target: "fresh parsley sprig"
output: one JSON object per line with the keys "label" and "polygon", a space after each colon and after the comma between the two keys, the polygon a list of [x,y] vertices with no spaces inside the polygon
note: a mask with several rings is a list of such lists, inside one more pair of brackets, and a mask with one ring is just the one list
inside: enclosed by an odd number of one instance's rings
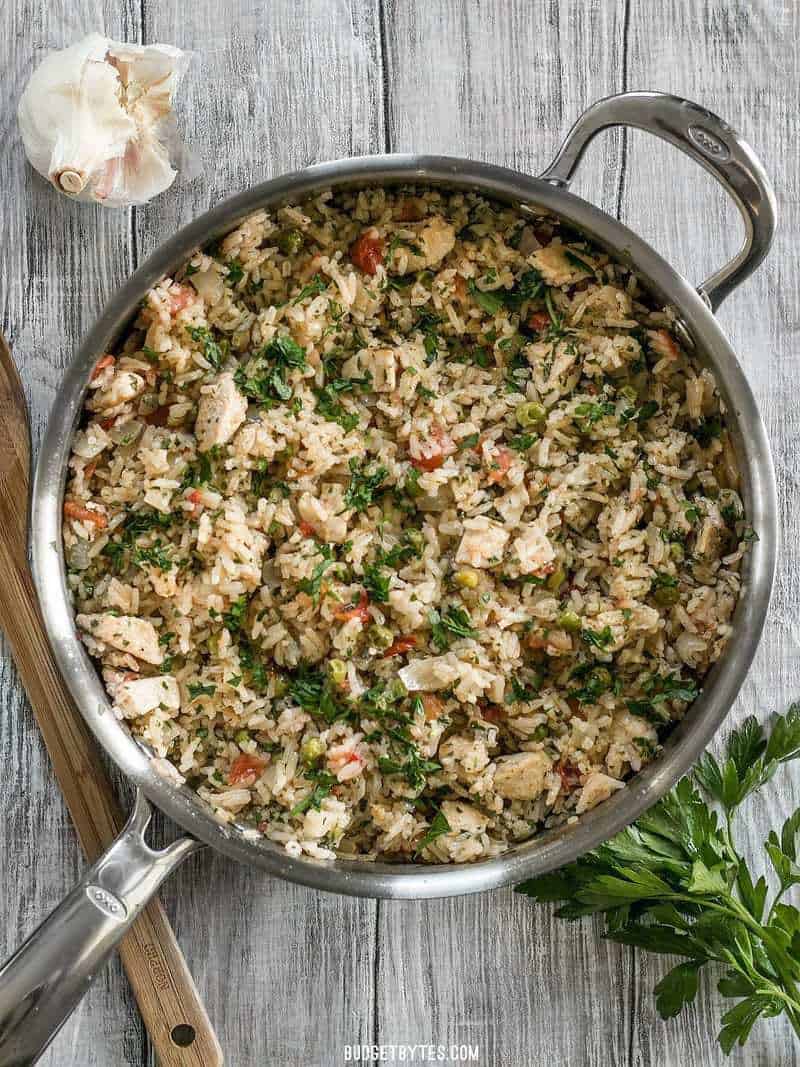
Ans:
{"label": "fresh parsley sprig", "polygon": [[561,901],[558,916],[571,919],[598,912],[605,914],[607,938],[660,953],[685,957],[655,987],[657,1009],[664,1019],[677,1015],[697,995],[699,971],[711,962],[726,969],[716,983],[721,996],[738,1000],[723,1016],[718,1041],[726,1053],[745,1043],[756,1020],[785,1014],[800,1038],[800,910],[782,900],[790,887],[800,884],[798,845],[800,808],[786,819],[780,832],[772,831],[764,845],[778,885],[767,908],[770,888],[764,875],[754,879],[733,838],[733,819],[743,800],[769,781],[781,764],[800,758],[800,704],[794,704],[766,732],[751,716],[729,738],[725,759],[720,762],[707,752],[694,771],[630,827],[569,867],[522,884],[517,890],[539,901]]}

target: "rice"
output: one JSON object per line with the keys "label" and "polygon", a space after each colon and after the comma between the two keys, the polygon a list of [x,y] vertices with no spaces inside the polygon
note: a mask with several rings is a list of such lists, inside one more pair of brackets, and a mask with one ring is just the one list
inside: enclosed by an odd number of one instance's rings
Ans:
{"label": "rice", "polygon": [[101,357],[89,382],[84,422],[75,439],[66,488],[64,542],[77,625],[99,667],[117,715],[176,780],[188,782],[221,820],[279,843],[291,854],[460,862],[496,855],[542,828],[579,816],[613,794],[658,752],[662,733],[684,715],[729,638],[748,539],[735,460],[714,380],[679,344],[669,312],[655,308],[633,274],[553,218],[529,216],[475,195],[422,188],[320,195],[307,203],[257,213],[151,290],[118,352]]}

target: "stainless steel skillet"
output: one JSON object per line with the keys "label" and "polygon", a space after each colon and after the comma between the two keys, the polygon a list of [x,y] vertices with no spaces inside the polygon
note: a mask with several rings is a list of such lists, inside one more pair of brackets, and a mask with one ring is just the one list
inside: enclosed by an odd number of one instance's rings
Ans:
{"label": "stainless steel skillet", "polygon": [[[0,972],[0,1064],[32,1062],[62,1023],[151,893],[184,857],[208,844],[277,876],[320,889],[372,897],[417,898],[470,893],[512,883],[562,865],[619,831],[662,795],[696,761],[732,705],[755,653],[768,607],[777,550],[777,515],[773,467],[763,425],[736,356],[713,314],[724,298],[757,267],[767,252],[775,229],[775,201],[771,185],[751,148],[724,121],[690,102],[658,93],[629,93],[599,101],[576,122],[551,166],[539,178],[473,161],[427,156],[375,156],[323,164],[260,185],[224,202],[167,241],[113,298],[69,367],[51,415],[37,467],[32,512],[33,567],[42,611],[59,665],[85,718],[106,750],[141,790],[127,830]],[[734,636],[689,714],[668,739],[663,755],[630,782],[627,788],[571,826],[550,831],[491,860],[463,866],[398,865],[291,858],[275,844],[247,836],[241,828],[221,825],[193,791],[176,785],[112,714],[104,688],[76,633],[66,587],[60,528],[67,461],[90,371],[99,354],[115,344],[150,286],[180,265],[196,247],[224,233],[254,209],[302,199],[322,189],[404,183],[425,183],[479,191],[497,199],[554,213],[635,269],[658,302],[675,307],[684,339],[714,369],[726,406],[740,465],[747,513],[760,538],[747,559],[743,595],[736,611]],[[711,172],[735,200],[744,220],[745,238],[741,251],[697,290],[630,229],[567,190],[588,142],[600,131],[615,124],[637,127],[671,142]],[[145,795],[190,834],[161,852],[152,852],[143,839],[150,812]],[[3,1058],[13,1046],[19,1058]]]}

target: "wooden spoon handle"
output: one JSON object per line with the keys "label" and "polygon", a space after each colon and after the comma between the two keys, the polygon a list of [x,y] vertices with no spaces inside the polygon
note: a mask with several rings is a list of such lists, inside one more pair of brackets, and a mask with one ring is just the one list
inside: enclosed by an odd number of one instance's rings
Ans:
{"label": "wooden spoon handle", "polygon": [[[30,574],[15,563],[4,543],[0,539],[0,571],[4,584],[2,600],[14,610],[3,610],[4,628],[15,662],[45,742],[55,773],[88,860],[94,861],[114,839],[125,822],[99,757],[95,741],[78,713],[58,671],[47,640]],[[121,944],[120,955],[161,1067],[216,1067],[223,1063],[222,1051],[160,901],[153,898]]]}

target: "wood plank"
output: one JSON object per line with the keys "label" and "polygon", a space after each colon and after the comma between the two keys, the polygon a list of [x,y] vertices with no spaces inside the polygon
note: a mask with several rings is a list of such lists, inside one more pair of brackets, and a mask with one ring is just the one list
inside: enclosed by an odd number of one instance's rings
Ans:
{"label": "wood plank", "polygon": [[[604,1065],[627,1062],[633,1021],[630,998],[617,995],[631,986],[630,957],[599,941],[591,924],[570,925],[554,920],[550,909],[537,908],[506,890],[474,898],[381,906],[377,1042],[478,1043],[481,1064],[514,1067],[524,1064]],[[621,89],[624,4],[529,4],[501,2],[465,6],[456,1],[431,5],[386,2],[384,12],[390,144],[393,150],[434,152],[489,160],[533,173],[543,170],[570,124],[595,99]],[[613,135],[589,153],[576,191],[612,211],[617,203],[620,137]]]}
{"label": "wood plank", "polygon": [[[179,95],[180,124],[203,163],[203,175],[135,212],[135,236],[141,258],[179,227],[228,196],[264,179],[328,159],[380,151],[383,141],[377,10],[368,2],[324,4],[286,0],[256,8],[246,1],[222,4],[209,0],[186,6],[145,2],[144,40],[169,42],[199,53]],[[321,894],[282,882],[210,854],[181,869],[161,892],[230,1064],[322,1064],[347,1042],[370,1043],[372,1034],[375,903]]]}
{"label": "wood plank", "polygon": [[[783,542],[772,609],[756,661],[722,735],[750,713],[763,720],[799,696],[800,664],[796,626],[800,556],[796,507],[797,435],[795,345],[797,278],[792,267],[800,223],[796,153],[788,149],[794,137],[798,56],[792,44],[800,32],[800,13],[793,3],[732,4],[719,0],[700,6],[671,2],[653,6],[644,0],[632,0],[628,54],[630,86],[655,87],[692,99],[724,117],[752,143],[774,180],[779,201],[780,230],[768,262],[721,308],[720,319],[746,371],[766,421],[776,463],[783,534]],[[638,132],[630,136],[622,199],[622,217],[697,284],[739,247],[741,229],[737,213],[713,179],[670,147]],[[634,965],[636,1026],[631,1050],[632,1062],[727,1064],[715,1041],[722,1003],[707,981],[696,1005],[676,1024],[659,1021],[650,991],[671,962],[638,954]],[[800,782],[785,770],[758,800],[746,807],[740,836],[762,869],[761,841],[800,801]],[[788,1025],[781,1020],[757,1023],[740,1061],[755,1065],[798,1064],[798,1048]]]}
{"label": "wood plank", "polygon": [[[0,52],[3,101],[9,102],[0,116],[0,179],[4,193],[4,209],[0,214],[0,242],[3,248],[3,284],[0,290],[0,321],[18,364],[29,400],[34,444],[40,438],[64,365],[112,291],[131,269],[131,248],[127,214],[73,203],[57,196],[26,162],[16,123],[16,102],[36,63],[49,49],[60,48],[103,26],[114,38],[139,39],[139,6],[134,0],[121,4],[76,0],[67,19],[60,7],[15,2],[5,6]],[[0,783],[0,804],[5,815],[0,828],[0,881],[9,888],[0,939],[0,951],[4,959],[73,885],[85,864],[40,736],[4,648],[0,679],[4,699],[0,727],[0,750],[11,755]],[[141,1022],[118,960],[113,961],[40,1062],[47,1065],[79,1063],[89,1066],[141,1061],[143,1041]]]}

